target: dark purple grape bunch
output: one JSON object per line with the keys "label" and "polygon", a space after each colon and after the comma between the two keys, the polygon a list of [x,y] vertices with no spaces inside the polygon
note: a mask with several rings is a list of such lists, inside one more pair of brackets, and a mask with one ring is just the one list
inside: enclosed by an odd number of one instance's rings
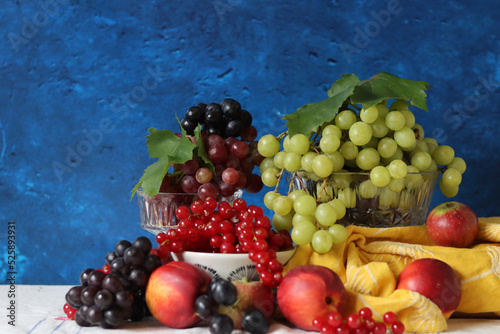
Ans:
{"label": "dark purple grape bunch", "polygon": [[[200,318],[208,322],[209,331],[213,334],[230,334],[234,328],[234,322],[228,315],[219,313],[219,305],[228,306],[233,305],[237,300],[237,289],[230,281],[217,277],[211,279],[207,295],[199,295],[195,301],[195,310]],[[263,334],[267,332],[270,326],[269,322],[259,309],[250,309],[243,314],[242,323],[242,328],[246,331],[252,334]]]}
{"label": "dark purple grape bunch", "polygon": [[138,321],[150,314],[144,299],[144,293],[150,274],[163,264],[157,255],[150,253],[152,245],[150,240],[146,237],[138,237],[133,243],[123,240],[117,243],[114,251],[107,254],[106,261],[112,270],[107,274],[100,270],[86,269],[80,275],[80,285],[72,287],[66,294],[66,302],[73,308],[77,309],[75,316],[76,323],[81,326],[87,326],[98,325],[103,328],[114,328],[129,320]]}
{"label": "dark purple grape bunch", "polygon": [[207,137],[213,134],[216,134],[224,138],[231,137],[240,137],[252,124],[252,116],[248,111],[241,108],[241,104],[237,101],[231,98],[227,98],[218,103],[213,103],[207,104],[201,103],[188,109],[185,116],[181,121],[181,125],[188,135],[193,135],[196,127],[200,124]]}

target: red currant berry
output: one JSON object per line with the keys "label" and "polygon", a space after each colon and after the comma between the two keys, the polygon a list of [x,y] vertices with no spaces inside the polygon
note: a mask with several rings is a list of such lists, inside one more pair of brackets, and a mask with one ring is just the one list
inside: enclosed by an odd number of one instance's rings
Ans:
{"label": "red currant berry", "polygon": [[180,220],[186,219],[189,217],[190,213],[189,208],[185,206],[179,206],[176,210],[176,218]]}
{"label": "red currant berry", "polygon": [[372,310],[370,308],[366,307],[359,309],[359,315],[364,319],[372,318]]}
{"label": "red currant berry", "polygon": [[233,209],[237,212],[241,212],[247,208],[247,204],[245,200],[241,198],[237,198],[233,203]]}
{"label": "red currant berry", "polygon": [[199,229],[192,227],[194,228],[189,228],[187,232],[187,239],[192,242],[195,242],[199,240],[201,236]]}
{"label": "red currant berry", "polygon": [[323,334],[334,334],[336,333],[336,329],[330,326],[326,325],[324,326],[320,329],[320,333]]}
{"label": "red currant berry", "polygon": [[276,259],[277,257],[276,252],[277,251],[273,249],[268,247],[267,252],[269,255],[269,259]]}
{"label": "red currant berry", "polygon": [[277,285],[279,285],[282,281],[283,277],[282,272],[274,272],[273,277],[273,282]]}
{"label": "red currant berry", "polygon": [[264,240],[266,239],[268,235],[267,230],[263,229],[265,228],[257,227],[254,232],[254,236],[258,239],[262,239]]}
{"label": "red currant berry", "polygon": [[212,235],[209,240],[209,243],[211,247],[216,248],[220,248],[220,247],[222,243],[222,237],[219,235]]}
{"label": "red currant berry", "polygon": [[350,331],[351,334],[369,334],[369,331],[364,327],[360,327]]}
{"label": "red currant berry", "polygon": [[342,323],[342,315],[338,312],[332,312],[327,315],[327,321],[329,325],[333,327],[337,327],[341,325]]}
{"label": "red currant berry", "polygon": [[171,251],[171,247],[169,243],[165,243],[158,247],[158,255],[160,258],[161,259],[166,259]]}
{"label": "red currant berry", "polygon": [[254,216],[259,217],[264,215],[264,210],[260,207],[256,205],[252,205],[248,206],[248,211],[252,213]]}
{"label": "red currant berry", "polygon": [[223,253],[234,253],[236,252],[235,247],[233,243],[226,242],[222,242],[222,244],[220,246],[220,252]]}
{"label": "red currant berry", "polygon": [[258,239],[254,242],[255,248],[255,249],[261,251],[265,251],[267,249],[268,245],[266,241],[262,239]]}
{"label": "red currant berry", "polygon": [[109,265],[107,264],[105,264],[102,268],[103,273],[108,274],[111,272],[111,269]]}
{"label": "red currant berry", "polygon": [[234,224],[233,224],[226,220],[222,220],[219,224],[219,231],[224,234],[227,233],[234,233]]}
{"label": "red currant berry", "polygon": [[350,314],[346,319],[346,324],[347,324],[349,328],[354,329],[360,328],[362,324],[361,321],[361,317],[357,314]]}
{"label": "red currant berry", "polygon": [[206,227],[208,235],[211,236],[218,234],[220,230],[220,224],[216,223],[213,223],[211,222],[207,224]]}
{"label": "red currant berry", "polygon": [[67,317],[71,320],[74,320],[75,318],[75,316],[76,310],[72,308],[70,308],[67,313]]}
{"label": "red currant berry", "polygon": [[182,242],[178,240],[176,240],[171,243],[171,248],[173,252],[178,253],[184,251],[184,246]]}
{"label": "red currant berry", "polygon": [[323,317],[320,317],[313,319],[312,326],[317,330],[322,330],[320,329],[326,325],[325,319]]}
{"label": "red currant berry", "polygon": [[266,264],[262,263],[257,263],[256,265],[256,269],[258,273],[260,273],[266,270],[268,270],[268,266],[267,268]]}
{"label": "red currant berry", "polygon": [[348,324],[341,324],[341,325],[337,327],[336,334],[350,334],[350,328],[346,325]]}
{"label": "red currant berry", "polygon": [[273,272],[282,272],[283,268],[283,265],[276,259],[270,259],[267,265],[270,271],[271,270]]}
{"label": "red currant berry", "polygon": [[257,251],[255,257],[256,260],[253,262],[262,263],[268,263],[269,259],[269,255],[267,252],[263,251]]}
{"label": "red currant berry", "polygon": [[195,200],[191,205],[191,211],[195,214],[202,214],[205,208],[204,202],[200,200]]}
{"label": "red currant berry", "polygon": [[273,284],[273,274],[269,271],[263,271],[263,272],[259,274],[260,279],[263,284],[269,286]]}
{"label": "red currant berry", "polygon": [[157,234],[156,238],[156,242],[161,245],[166,239],[167,241],[167,234],[163,232],[159,232],[161,233]]}
{"label": "red currant berry", "polygon": [[373,334],[385,334],[387,332],[387,328],[385,324],[380,322],[377,322],[372,330]]}
{"label": "red currant berry", "polygon": [[213,211],[217,208],[217,200],[214,198],[212,198],[210,197],[206,199],[204,205],[205,203],[205,208],[207,208]]}
{"label": "red currant berry", "polygon": [[69,309],[71,308],[68,303],[65,303],[63,307],[63,310],[65,314],[67,314]]}
{"label": "red currant berry", "polygon": [[397,317],[395,313],[391,312],[388,312],[384,314],[383,319],[386,324],[390,325],[394,324],[397,320]]}
{"label": "red currant berry", "polygon": [[371,318],[363,318],[364,322],[364,327],[371,331],[374,329],[376,322]]}
{"label": "red currant berry", "polygon": [[260,216],[255,219],[255,226],[258,227],[265,229],[266,231],[270,230],[272,226],[271,223],[270,219],[266,216]]}
{"label": "red currant berry", "polygon": [[182,219],[179,223],[179,227],[190,228],[194,226],[194,222],[189,219]]}
{"label": "red currant berry", "polygon": [[405,330],[405,327],[403,323],[399,321],[397,321],[393,324],[392,325],[392,330],[393,334],[403,334]]}
{"label": "red currant berry", "polygon": [[224,233],[222,236],[222,241],[228,243],[235,245],[234,244],[236,241],[236,235],[233,233]]}

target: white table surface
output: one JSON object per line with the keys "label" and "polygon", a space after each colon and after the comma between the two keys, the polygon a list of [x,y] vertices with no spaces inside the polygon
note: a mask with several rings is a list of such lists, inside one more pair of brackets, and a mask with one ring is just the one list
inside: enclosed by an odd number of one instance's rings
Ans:
{"label": "white table surface", "polygon": [[[151,317],[146,320],[135,323],[128,323],[117,329],[105,330],[98,327],[79,327],[74,321],[58,320],[59,317],[66,317],[62,309],[65,302],[65,295],[71,286],[50,286],[16,285],[16,327],[8,325],[7,308],[10,301],[8,297],[9,286],[0,284],[0,334],[15,334],[19,333],[32,334],[58,334],[71,333],[75,334],[96,333],[106,333],[110,334],[135,332],[140,333],[186,334],[195,333],[210,333],[206,327],[196,327],[188,329],[176,330],[164,326]],[[495,334],[500,333],[500,319],[449,319],[446,333],[461,334],[470,333]],[[273,323],[269,332],[274,334],[297,333],[312,333],[288,327],[279,323]],[[234,330],[234,334],[242,334],[245,332]]]}

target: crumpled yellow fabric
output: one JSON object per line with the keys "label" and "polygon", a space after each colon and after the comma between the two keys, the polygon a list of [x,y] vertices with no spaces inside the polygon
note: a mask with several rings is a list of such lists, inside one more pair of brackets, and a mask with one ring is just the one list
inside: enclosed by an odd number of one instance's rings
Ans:
{"label": "crumpled yellow fabric", "polygon": [[325,266],[336,272],[345,284],[348,294],[347,313],[357,312],[361,308],[367,306],[373,310],[374,320],[381,321],[384,312],[393,311],[404,324],[407,332],[424,333],[434,333],[445,331],[447,327],[446,319],[451,315],[444,315],[436,305],[428,299],[417,293],[406,290],[396,290],[397,278],[405,266],[416,259],[427,258],[436,258],[449,264],[461,278],[462,294],[460,305],[456,311],[463,313],[491,313],[500,314],[500,216],[489,218],[479,218],[479,229],[475,244],[469,248],[458,248],[435,246],[428,236],[424,226],[381,228],[367,228],[356,226],[348,226],[349,236],[345,243],[334,246],[328,253],[322,254],[315,253],[309,245],[300,246],[285,267],[284,273],[299,265],[312,264]]}

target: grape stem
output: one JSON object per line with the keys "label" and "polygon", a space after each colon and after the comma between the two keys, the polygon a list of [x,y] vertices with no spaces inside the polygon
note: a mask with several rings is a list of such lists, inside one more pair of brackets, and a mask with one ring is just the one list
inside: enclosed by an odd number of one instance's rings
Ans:
{"label": "grape stem", "polygon": [[318,193],[317,199],[318,204],[321,199],[321,197],[326,187],[327,181],[327,180],[325,177],[323,180],[323,184],[319,194]]}
{"label": "grape stem", "polygon": [[362,110],[363,109],[354,104],[349,103],[350,106],[359,111],[360,111]]}
{"label": "grape stem", "polygon": [[286,131],[282,133],[275,138],[279,141],[281,141],[288,133],[288,131]]}
{"label": "grape stem", "polygon": [[307,187],[306,186],[303,181],[301,177],[296,176],[296,174],[295,172],[294,175],[292,178],[292,180],[296,177],[298,177],[297,178],[301,184],[303,188],[306,192],[309,196],[310,194]]}
{"label": "grape stem", "polygon": [[275,188],[275,192],[279,192],[278,190],[280,182],[284,172],[285,168],[283,167],[279,174],[277,181],[276,187]]}

